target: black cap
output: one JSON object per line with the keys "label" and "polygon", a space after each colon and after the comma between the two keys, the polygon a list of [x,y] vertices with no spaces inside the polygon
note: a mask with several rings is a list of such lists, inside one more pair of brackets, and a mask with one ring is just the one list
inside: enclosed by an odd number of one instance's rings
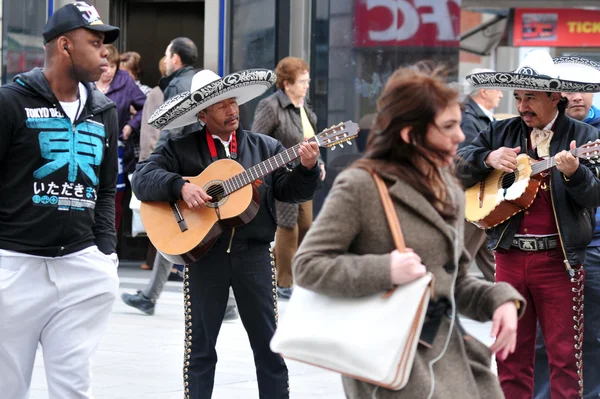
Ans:
{"label": "black cap", "polygon": [[50,16],[44,28],[43,33],[44,42],[47,43],[59,36],[67,32],[75,29],[82,28],[104,33],[105,37],[103,42],[106,44],[114,42],[118,37],[120,32],[120,28],[103,23],[95,7],[83,1],[77,1],[66,5],[55,12]]}

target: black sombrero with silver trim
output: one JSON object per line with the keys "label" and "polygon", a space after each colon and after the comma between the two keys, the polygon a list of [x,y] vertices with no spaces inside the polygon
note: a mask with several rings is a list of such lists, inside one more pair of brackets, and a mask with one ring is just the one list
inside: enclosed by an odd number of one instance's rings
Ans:
{"label": "black sombrero with silver trim", "polygon": [[190,91],[182,93],[171,98],[161,105],[151,116],[148,123],[158,129],[171,129],[197,123],[197,112],[228,98],[235,98],[239,106],[261,95],[275,83],[276,75],[273,71],[266,69],[250,69],[229,74],[222,78],[211,70],[203,70],[195,74],[193,78]]}
{"label": "black sombrero with silver trim", "polygon": [[595,80],[589,81],[582,79],[581,75],[572,80],[564,79],[560,74],[561,69],[553,61],[549,53],[543,50],[534,50],[527,55],[521,64],[515,71],[509,72],[485,72],[468,75],[466,79],[469,84],[476,88],[505,89],[538,91],[551,92],[584,92],[591,93],[600,92],[600,81]]}

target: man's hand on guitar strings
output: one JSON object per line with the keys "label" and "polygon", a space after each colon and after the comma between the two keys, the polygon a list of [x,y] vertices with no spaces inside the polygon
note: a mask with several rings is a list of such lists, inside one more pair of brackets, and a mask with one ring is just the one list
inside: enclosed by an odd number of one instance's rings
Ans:
{"label": "man's hand on guitar strings", "polygon": [[520,146],[515,148],[502,147],[488,154],[488,155],[484,161],[487,166],[492,168],[506,172],[512,172],[516,169],[517,165],[517,156],[520,151]]}
{"label": "man's hand on guitar strings", "polygon": [[302,165],[308,169],[313,169],[317,165],[317,161],[319,153],[319,145],[315,142],[308,142],[306,141],[300,144],[299,151],[300,159]]}
{"label": "man's hand on guitar strings", "polygon": [[[568,178],[572,176],[577,170],[579,166],[579,160],[577,157],[573,156],[571,152],[564,150],[554,156],[557,169],[561,172]],[[570,144],[570,149],[572,150],[576,148],[576,143],[574,139]]]}
{"label": "man's hand on guitar strings", "polygon": [[201,208],[205,206],[207,201],[209,201],[213,198],[207,194],[202,188],[192,183],[187,182],[182,186],[181,193],[182,199],[186,202],[187,206],[191,209],[197,209]]}

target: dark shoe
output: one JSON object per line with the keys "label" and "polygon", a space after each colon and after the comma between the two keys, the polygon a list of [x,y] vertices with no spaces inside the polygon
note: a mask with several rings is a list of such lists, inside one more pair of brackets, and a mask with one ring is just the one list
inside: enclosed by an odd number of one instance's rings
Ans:
{"label": "dark shoe", "polygon": [[277,286],[277,290],[278,296],[280,299],[289,300],[292,294],[293,290],[293,288],[291,287],[281,287]]}
{"label": "dark shoe", "polygon": [[139,310],[148,315],[153,315],[155,311],[155,301],[148,298],[143,295],[141,291],[138,290],[137,294],[133,294],[122,293],[121,297],[124,303]]}
{"label": "dark shoe", "polygon": [[239,316],[236,305],[230,305],[232,306],[227,306],[223,321],[232,321],[238,319]]}
{"label": "dark shoe", "polygon": [[170,272],[168,279],[168,281],[184,282],[184,277],[183,272],[182,272],[178,270],[175,272]]}

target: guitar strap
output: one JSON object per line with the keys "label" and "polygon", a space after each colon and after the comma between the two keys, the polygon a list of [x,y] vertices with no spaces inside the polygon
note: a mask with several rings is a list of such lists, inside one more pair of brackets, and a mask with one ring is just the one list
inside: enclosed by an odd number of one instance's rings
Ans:
{"label": "guitar strap", "polygon": [[[215,142],[214,144],[214,139],[206,128],[206,138],[212,160],[213,162],[218,160],[218,155],[216,149]],[[229,146],[230,159],[237,159],[237,146],[236,133],[234,130],[231,135]]]}

